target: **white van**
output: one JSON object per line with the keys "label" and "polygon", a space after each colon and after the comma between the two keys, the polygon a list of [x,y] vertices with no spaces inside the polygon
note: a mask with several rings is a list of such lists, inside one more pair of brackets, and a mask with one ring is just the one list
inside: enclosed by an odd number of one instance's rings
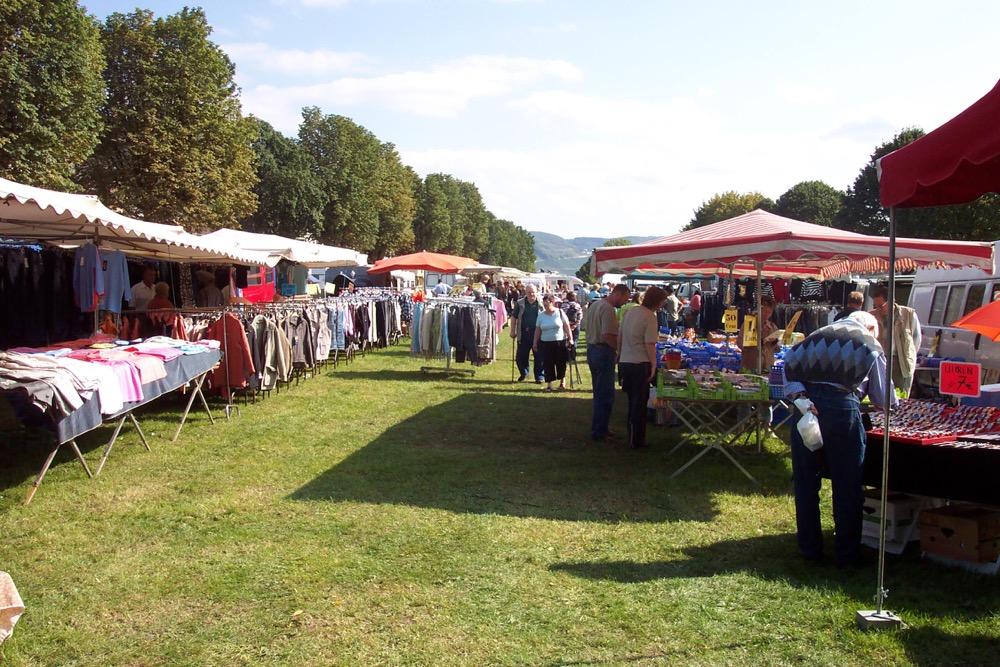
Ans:
{"label": "white van", "polygon": [[992,301],[1000,291],[1000,275],[996,267],[996,258],[1000,242],[994,242],[994,269],[992,273],[976,268],[947,269],[919,268],[916,272],[908,303],[914,309],[921,324],[923,338],[920,353],[929,354],[936,344],[936,355],[942,357],[961,357],[970,362],[978,362],[988,369],[1000,370],[1000,344],[973,332],[951,327],[950,324],[972,311]]}

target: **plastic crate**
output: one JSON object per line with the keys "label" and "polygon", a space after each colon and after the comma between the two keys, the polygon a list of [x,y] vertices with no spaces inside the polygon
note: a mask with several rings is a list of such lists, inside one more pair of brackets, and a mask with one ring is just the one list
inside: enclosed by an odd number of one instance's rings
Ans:
{"label": "plastic crate", "polygon": [[691,397],[691,390],[689,382],[683,385],[665,385],[663,379],[663,373],[662,370],[657,373],[657,385],[656,390],[658,398],[687,398]]}
{"label": "plastic crate", "polygon": [[770,400],[770,386],[766,378],[760,377],[759,384],[755,391],[738,391],[733,386],[732,399],[740,401],[765,401]]}
{"label": "plastic crate", "polygon": [[689,383],[691,395],[694,399],[711,400],[730,400],[731,397],[732,385],[724,380],[722,381],[721,386],[717,389],[711,390],[707,390],[699,387],[692,378]]}

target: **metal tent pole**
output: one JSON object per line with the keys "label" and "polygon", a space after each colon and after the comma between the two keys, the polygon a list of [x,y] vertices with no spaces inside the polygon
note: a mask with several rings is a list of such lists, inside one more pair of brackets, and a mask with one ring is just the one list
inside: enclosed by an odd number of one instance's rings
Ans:
{"label": "metal tent pole", "polygon": [[896,244],[896,213],[894,208],[890,208],[889,237],[889,279],[887,299],[888,311],[886,344],[885,351],[887,362],[883,412],[884,422],[882,443],[883,449],[880,497],[880,509],[876,604],[876,611],[858,611],[856,620],[860,629],[879,629],[896,628],[902,625],[901,618],[883,608],[888,594],[885,584],[885,556],[887,517],[888,470],[890,437],[890,410],[894,389],[891,380],[892,369],[895,310]]}

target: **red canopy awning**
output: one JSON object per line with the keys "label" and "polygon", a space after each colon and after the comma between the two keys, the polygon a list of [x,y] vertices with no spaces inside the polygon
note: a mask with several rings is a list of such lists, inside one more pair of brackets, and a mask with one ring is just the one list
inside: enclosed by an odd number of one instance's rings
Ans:
{"label": "red canopy awning", "polygon": [[[786,218],[759,209],[740,216],[638,245],[595,249],[596,274],[621,272],[628,273],[636,269],[654,268],[675,263],[725,265],[750,262],[768,265],[789,264],[822,269],[828,277],[849,271],[852,263],[875,258],[888,258],[890,239],[854,233]],[[896,240],[896,255],[898,259],[909,260],[916,264],[942,263],[957,266],[970,265],[992,270],[992,248],[990,243],[906,238]]]}
{"label": "red canopy awning", "polygon": [[385,273],[395,270],[421,270],[447,274],[456,273],[467,267],[476,263],[473,259],[465,257],[423,251],[416,253],[387,258],[378,261],[368,270],[368,274],[376,274]]}
{"label": "red canopy awning", "polygon": [[881,158],[878,163],[881,203],[886,207],[911,207],[959,204],[974,200],[986,193],[1000,191],[1000,82],[990,92],[960,114],[927,135]]}

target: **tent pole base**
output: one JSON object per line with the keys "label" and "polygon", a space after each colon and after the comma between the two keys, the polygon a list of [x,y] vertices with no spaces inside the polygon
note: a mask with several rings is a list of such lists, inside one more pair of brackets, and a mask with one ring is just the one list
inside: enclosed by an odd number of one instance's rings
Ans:
{"label": "tent pole base", "polygon": [[900,617],[889,611],[883,609],[881,612],[873,610],[859,610],[856,614],[856,621],[858,629],[863,631],[876,630],[886,630],[899,629],[903,627],[903,623]]}

